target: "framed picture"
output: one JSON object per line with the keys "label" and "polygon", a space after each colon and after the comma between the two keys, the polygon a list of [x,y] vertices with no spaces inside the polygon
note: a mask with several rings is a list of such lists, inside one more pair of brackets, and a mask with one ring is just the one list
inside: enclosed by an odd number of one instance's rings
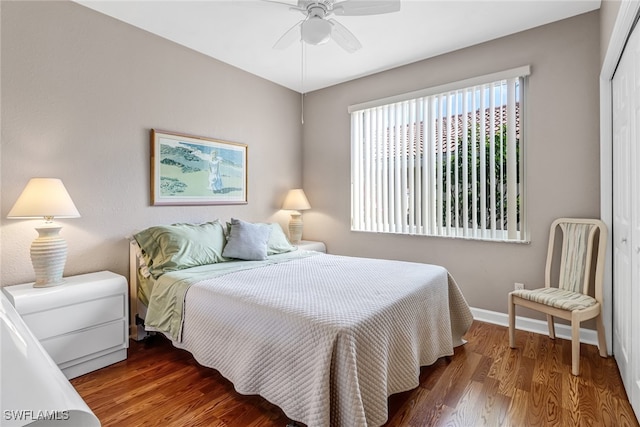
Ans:
{"label": "framed picture", "polygon": [[247,145],[202,137],[185,135],[151,129],[151,205],[198,205],[247,204]]}

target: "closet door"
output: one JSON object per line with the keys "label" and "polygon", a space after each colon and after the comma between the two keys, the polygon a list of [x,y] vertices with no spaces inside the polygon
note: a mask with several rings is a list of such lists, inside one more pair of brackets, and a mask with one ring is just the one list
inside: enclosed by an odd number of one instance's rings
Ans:
{"label": "closet door", "polygon": [[627,394],[638,416],[640,412],[640,166],[640,30],[635,30],[631,35],[613,79],[613,202],[614,206],[613,219],[613,271],[614,275],[613,304],[613,333],[614,353]]}
{"label": "closet door", "polygon": [[629,86],[630,128],[630,137],[632,165],[632,180],[631,197],[633,201],[632,210],[632,271],[629,295],[632,302],[631,315],[627,320],[630,324],[631,344],[631,367],[628,374],[629,378],[627,388],[629,398],[637,415],[640,416],[640,31],[637,27],[631,35],[626,49],[627,55],[625,62],[625,68],[630,68]]}

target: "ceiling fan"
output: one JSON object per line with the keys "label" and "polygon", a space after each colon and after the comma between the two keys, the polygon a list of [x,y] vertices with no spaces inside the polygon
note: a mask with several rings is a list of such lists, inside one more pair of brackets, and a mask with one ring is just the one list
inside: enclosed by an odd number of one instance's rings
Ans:
{"label": "ceiling fan", "polygon": [[284,49],[296,41],[301,40],[312,45],[317,45],[325,43],[331,38],[340,46],[348,52],[352,53],[363,47],[359,41],[344,25],[332,18],[327,19],[330,15],[345,16],[360,16],[380,14],[395,12],[400,10],[400,0],[324,0],[320,1],[306,0],[298,0],[295,4],[281,0],[267,0],[271,2],[285,4],[292,10],[302,12],[306,17],[291,28],[273,45],[274,49]]}

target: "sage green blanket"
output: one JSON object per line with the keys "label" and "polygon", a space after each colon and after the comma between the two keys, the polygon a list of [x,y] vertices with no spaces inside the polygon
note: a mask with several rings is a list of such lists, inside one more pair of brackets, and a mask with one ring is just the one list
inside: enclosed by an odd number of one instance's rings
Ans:
{"label": "sage green blanket", "polygon": [[145,330],[150,331],[158,331],[163,333],[174,341],[182,342],[182,328],[184,317],[184,302],[188,289],[194,284],[200,281],[244,270],[252,269],[310,256],[318,253],[310,251],[295,251],[287,253],[269,256],[267,260],[259,261],[231,261],[200,266],[166,273],[160,276],[155,282],[150,293],[145,322]]}

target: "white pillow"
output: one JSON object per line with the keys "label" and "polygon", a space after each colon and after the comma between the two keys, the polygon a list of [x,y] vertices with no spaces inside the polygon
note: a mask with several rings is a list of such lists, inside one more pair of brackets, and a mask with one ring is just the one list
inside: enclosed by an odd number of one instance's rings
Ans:
{"label": "white pillow", "polygon": [[222,256],[228,258],[232,258],[246,260],[262,260],[267,259],[267,253],[268,243],[271,232],[271,227],[266,224],[255,224],[232,218],[228,239],[223,251]]}

